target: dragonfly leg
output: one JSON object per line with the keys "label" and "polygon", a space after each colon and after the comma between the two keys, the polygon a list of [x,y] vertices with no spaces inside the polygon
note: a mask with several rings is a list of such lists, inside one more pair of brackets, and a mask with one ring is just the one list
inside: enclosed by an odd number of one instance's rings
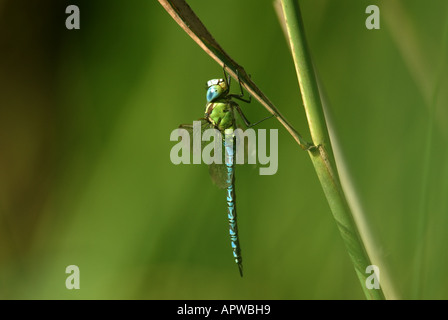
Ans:
{"label": "dragonfly leg", "polygon": [[[238,78],[240,89],[240,94],[229,94],[228,97],[234,98],[244,102],[249,103],[251,102],[251,97],[250,94],[248,99],[242,98],[244,97],[244,93],[241,81],[239,76],[239,72],[237,68],[236,73]],[[223,66],[224,78],[225,79],[228,89],[230,90],[231,81],[231,77],[225,70],[226,66],[225,65]]]}
{"label": "dragonfly leg", "polygon": [[273,117],[275,116],[273,115],[269,116],[255,123],[251,124],[249,120],[246,117],[242,111],[238,104],[235,103],[235,107],[239,114],[243,120],[247,128],[250,128],[255,126],[264,121]]}
{"label": "dragonfly leg", "polygon": [[224,79],[226,82],[227,87],[230,91],[231,77],[226,71],[226,66],[224,63],[223,66]]}
{"label": "dragonfly leg", "polygon": [[239,78],[239,74],[238,69],[236,71],[239,83],[240,89],[240,94],[230,94],[227,96],[238,99],[239,100],[247,103],[251,103],[251,98],[250,94],[248,99],[242,98],[244,97],[244,93],[240,77]]}

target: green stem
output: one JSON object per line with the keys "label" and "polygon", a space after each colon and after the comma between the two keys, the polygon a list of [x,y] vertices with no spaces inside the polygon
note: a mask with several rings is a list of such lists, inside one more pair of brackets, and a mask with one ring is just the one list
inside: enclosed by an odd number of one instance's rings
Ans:
{"label": "green stem", "polygon": [[386,299],[382,289],[367,289],[366,280],[371,274],[366,272],[366,268],[373,263],[368,254],[347,201],[339,179],[332,150],[314,70],[307,44],[299,6],[297,0],[281,0],[285,20],[292,53],[298,78],[313,144],[319,148],[310,149],[309,154],[338,227],[364,292],[368,299]]}

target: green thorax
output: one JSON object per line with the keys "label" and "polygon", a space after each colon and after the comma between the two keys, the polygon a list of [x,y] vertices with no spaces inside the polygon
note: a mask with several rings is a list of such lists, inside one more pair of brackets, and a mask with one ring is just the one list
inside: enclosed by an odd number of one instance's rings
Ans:
{"label": "green thorax", "polygon": [[219,130],[222,132],[226,131],[226,129],[230,129],[235,130],[235,120],[233,102],[228,99],[220,99],[215,101],[207,103],[205,113],[205,118],[211,123]]}

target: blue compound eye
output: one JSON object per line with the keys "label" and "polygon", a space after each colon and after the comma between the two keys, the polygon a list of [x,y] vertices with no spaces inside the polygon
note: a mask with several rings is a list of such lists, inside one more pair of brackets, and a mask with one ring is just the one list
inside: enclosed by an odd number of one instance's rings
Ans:
{"label": "blue compound eye", "polygon": [[213,85],[208,88],[206,98],[208,103],[216,99],[223,93],[223,89],[221,86],[217,85]]}

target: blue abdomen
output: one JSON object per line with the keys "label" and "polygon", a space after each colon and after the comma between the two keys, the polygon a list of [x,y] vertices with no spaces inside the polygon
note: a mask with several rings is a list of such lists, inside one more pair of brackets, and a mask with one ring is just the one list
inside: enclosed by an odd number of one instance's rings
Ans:
{"label": "blue abdomen", "polygon": [[235,147],[233,135],[226,135],[224,143],[225,155],[225,161],[227,172],[226,180],[227,184],[227,210],[229,225],[229,231],[231,243],[234,259],[238,265],[241,277],[243,275],[242,270],[242,262],[241,251],[239,243],[238,234],[235,193],[234,172]]}

